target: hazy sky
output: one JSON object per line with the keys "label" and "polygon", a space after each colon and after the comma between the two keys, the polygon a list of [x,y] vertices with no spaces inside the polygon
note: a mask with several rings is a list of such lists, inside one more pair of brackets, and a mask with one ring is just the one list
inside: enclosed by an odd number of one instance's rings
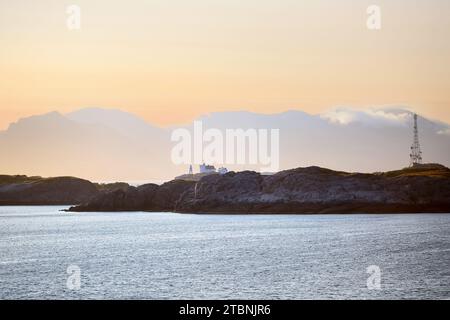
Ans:
{"label": "hazy sky", "polygon": [[[186,123],[202,113],[229,110],[248,110],[260,112],[277,112],[289,109],[299,109],[312,113],[319,113],[336,106],[366,107],[380,105],[406,105],[429,117],[450,122],[450,0],[327,0],[132,0],[68,0],[0,0],[0,130],[19,117],[55,110],[66,112],[89,106],[112,107],[136,113],[150,122],[160,125]],[[382,30],[371,31],[366,28],[367,6],[378,3],[382,11]],[[66,8],[70,3],[81,6],[81,30],[71,31],[66,27]]]}

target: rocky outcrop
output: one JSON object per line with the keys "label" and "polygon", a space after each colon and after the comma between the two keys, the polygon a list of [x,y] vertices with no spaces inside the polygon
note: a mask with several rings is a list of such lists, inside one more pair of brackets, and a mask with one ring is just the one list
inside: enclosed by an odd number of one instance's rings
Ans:
{"label": "rocky outcrop", "polygon": [[153,184],[148,184],[137,187],[133,187],[129,186],[125,191],[123,189],[110,192],[103,192],[91,200],[81,205],[69,208],[69,211],[83,212],[90,211],[173,211],[181,195],[193,188],[195,184],[194,182],[179,180],[173,180],[160,186]]}
{"label": "rocky outcrop", "polygon": [[399,171],[375,174],[369,174],[338,172],[317,167],[301,168],[285,171],[269,176],[263,176],[254,172],[229,173],[222,176],[215,175],[202,178],[196,185],[192,192],[183,194],[176,208],[177,212],[216,213],[366,213],[437,212],[450,212],[450,170],[441,166],[435,166],[431,168],[410,168]]}
{"label": "rocky outcrop", "polygon": [[101,194],[85,204],[71,208],[70,211],[171,211],[191,213],[387,213],[450,212],[450,169],[439,165],[424,165],[392,172],[369,174],[339,172],[317,167],[301,168],[279,172],[273,175],[263,175],[249,171],[236,173],[232,172],[222,175],[208,175],[201,178],[198,182],[192,181],[175,180],[159,186],[149,185]]}
{"label": "rocky outcrop", "polygon": [[30,177],[23,175],[0,175],[0,205],[73,205],[87,202],[99,195],[103,193],[119,190],[125,190],[130,186],[125,183],[96,184],[86,180],[72,177],[66,177],[44,178],[36,176]]}
{"label": "rocky outcrop", "polygon": [[4,175],[0,177],[0,205],[70,205],[82,203],[90,200],[100,193],[94,184],[86,180],[70,177],[43,178],[39,177],[15,176],[6,176]]}

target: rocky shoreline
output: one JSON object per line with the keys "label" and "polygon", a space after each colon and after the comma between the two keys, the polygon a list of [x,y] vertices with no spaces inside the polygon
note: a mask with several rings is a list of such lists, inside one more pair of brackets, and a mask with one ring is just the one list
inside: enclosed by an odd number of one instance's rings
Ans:
{"label": "rocky shoreline", "polygon": [[6,181],[8,176],[0,176],[0,204],[63,204],[74,205],[68,210],[74,212],[119,211],[133,211],[232,214],[291,214],[364,213],[450,213],[450,169],[440,165],[422,165],[397,171],[369,174],[340,172],[318,167],[299,168],[280,172],[273,175],[262,175],[252,171],[232,172],[222,175],[214,174],[203,177],[198,181],[190,181],[178,179],[160,185],[150,184],[135,187],[125,184],[97,185],[85,180],[70,177],[42,179],[35,180],[21,176],[23,181]]}

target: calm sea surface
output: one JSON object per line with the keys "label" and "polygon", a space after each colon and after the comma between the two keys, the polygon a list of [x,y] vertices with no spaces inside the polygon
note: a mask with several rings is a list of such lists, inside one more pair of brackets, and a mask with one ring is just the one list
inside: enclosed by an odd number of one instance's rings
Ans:
{"label": "calm sea surface", "polygon": [[[58,212],[65,207],[0,207],[0,299],[114,299],[339,299],[450,299],[450,214],[381,215],[191,215],[168,213],[68,213]],[[377,275],[367,273],[367,268],[373,265],[381,269],[380,289],[368,290],[367,279]],[[80,288],[73,291],[67,283],[76,273],[67,274],[68,266],[71,272],[80,269]]]}

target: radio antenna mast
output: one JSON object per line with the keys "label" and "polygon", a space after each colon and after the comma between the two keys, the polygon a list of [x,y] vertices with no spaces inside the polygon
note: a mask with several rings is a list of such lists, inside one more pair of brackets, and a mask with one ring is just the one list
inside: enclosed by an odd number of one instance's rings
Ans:
{"label": "radio antenna mast", "polygon": [[418,130],[417,119],[417,114],[414,114],[413,119],[414,117],[414,134],[413,143],[411,147],[410,160],[410,165],[411,167],[419,164],[422,164],[422,153],[420,147]]}

